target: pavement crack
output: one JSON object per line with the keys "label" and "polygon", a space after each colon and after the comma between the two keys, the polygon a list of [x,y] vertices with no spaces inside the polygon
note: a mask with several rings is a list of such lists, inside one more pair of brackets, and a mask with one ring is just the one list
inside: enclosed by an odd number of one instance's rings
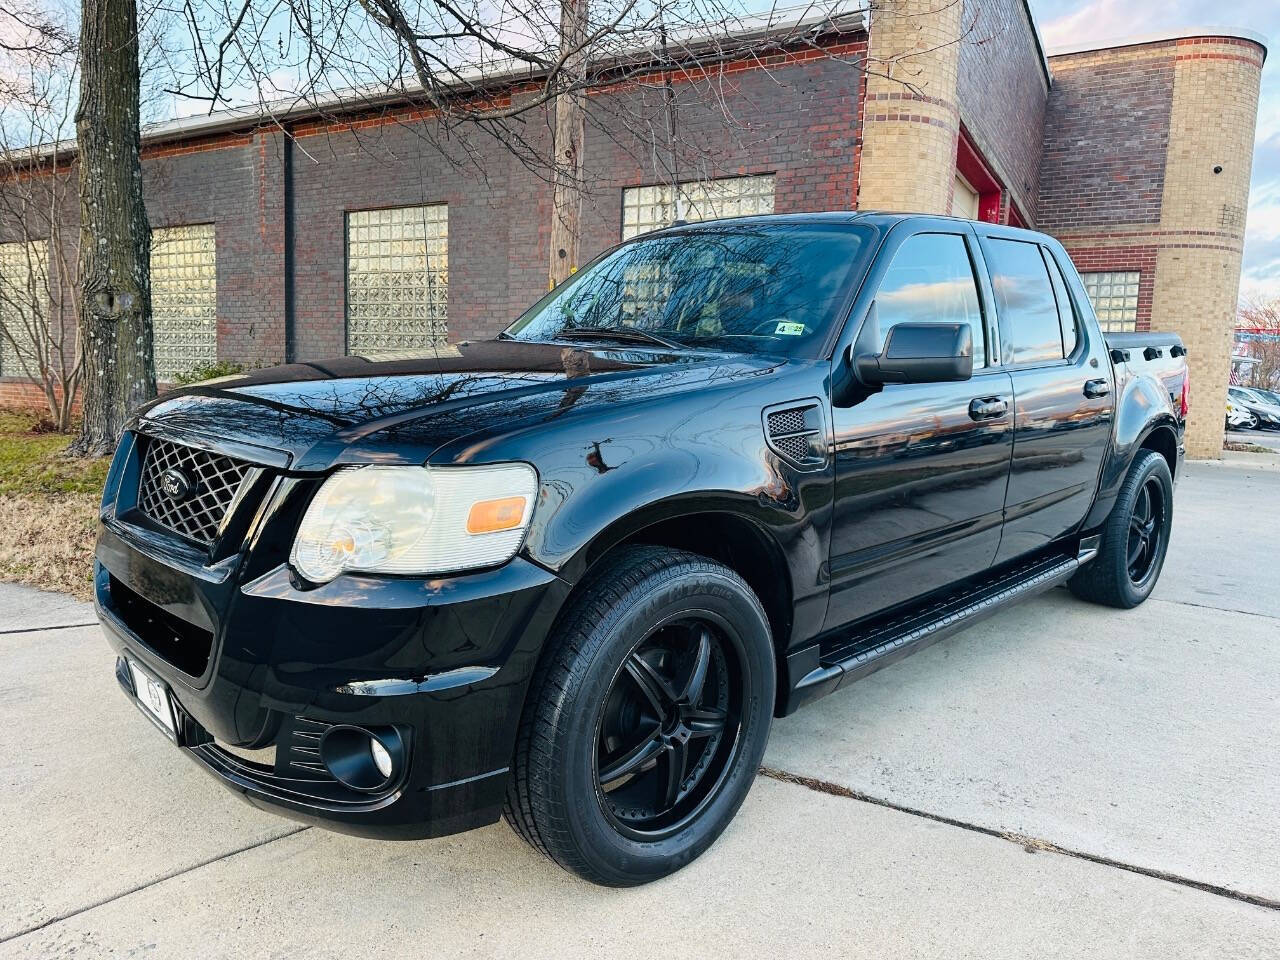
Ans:
{"label": "pavement crack", "polygon": [[99,625],[97,620],[87,622],[68,624],[63,624],[15,629],[8,629],[0,630],[0,635],[31,633],[55,630],[70,629],[96,626]]}
{"label": "pavement crack", "polygon": [[196,871],[205,867],[298,834],[311,828],[304,825],[280,834],[243,846],[172,871],[140,884],[69,911],[46,919],[39,923],[0,938],[0,945],[13,941],[137,893],[154,886]]}
{"label": "pavement crack", "polygon": [[1280,620],[1280,618],[1270,614],[1230,607],[1184,600],[1174,600],[1158,597],[1150,598],[1156,602],[1181,605],[1221,612],[1228,612],[1275,621]]}
{"label": "pavement crack", "polygon": [[1132,864],[1099,855],[1064,847],[1043,839],[983,826],[870,795],[836,783],[761,765],[759,775],[781,782],[800,786],[821,793],[871,804],[924,819],[1014,843],[1030,853],[1042,852],[1053,853],[1133,873],[1271,910],[1280,911],[1280,901],[1214,884],[1199,881],[1168,872]]}

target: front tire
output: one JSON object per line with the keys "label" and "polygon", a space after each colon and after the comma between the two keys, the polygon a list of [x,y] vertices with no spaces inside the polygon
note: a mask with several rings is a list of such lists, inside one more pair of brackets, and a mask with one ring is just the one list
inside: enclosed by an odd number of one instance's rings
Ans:
{"label": "front tire", "polygon": [[558,623],[531,684],[520,728],[504,814],[511,826],[536,849],[589,881],[610,886],[632,886],[658,879],[691,862],[714,842],[739,809],[754,779],[763,754],[772,716],[776,678],[770,626],[759,600],[741,577],[723,565],[690,553],[657,547],[624,547],[580,588]]}
{"label": "front tire", "polygon": [[1167,550],[1172,524],[1172,477],[1165,458],[1153,450],[1140,450],[1122,485],[1115,504],[1104,526],[1101,546],[1097,557],[1075,574],[1069,582],[1069,587],[1076,596],[1093,602],[1124,609],[1135,607],[1148,597],[1159,577]]}

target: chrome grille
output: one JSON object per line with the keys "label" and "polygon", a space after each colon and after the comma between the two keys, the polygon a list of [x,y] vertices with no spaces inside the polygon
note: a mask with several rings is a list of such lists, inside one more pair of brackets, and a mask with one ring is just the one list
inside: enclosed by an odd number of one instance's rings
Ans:
{"label": "chrome grille", "polygon": [[[208,546],[215,540],[223,520],[252,467],[249,463],[219,454],[157,438],[149,438],[145,452],[139,495],[139,509],[150,518],[189,539]],[[181,471],[191,482],[191,491],[185,498],[175,500],[165,493],[161,483],[164,473],[174,469]]]}

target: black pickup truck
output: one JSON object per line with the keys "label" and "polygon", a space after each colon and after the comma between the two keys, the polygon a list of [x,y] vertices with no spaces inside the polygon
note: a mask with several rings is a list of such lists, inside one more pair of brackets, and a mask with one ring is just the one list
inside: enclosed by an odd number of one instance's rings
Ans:
{"label": "black pickup truck", "polygon": [[839,212],[678,225],[617,246],[547,295],[495,340],[446,347],[430,359],[299,363],[174,391],[140,412],[121,441],[103,495],[95,574],[98,613],[117,655],[117,679],[136,705],[181,751],[259,808],[368,837],[421,839],[507,819],[528,842],[563,866],[601,884],[634,885],[668,874],[704,852],[735,814],[755,777],[772,720],[1007,606],[1062,583],[1085,600],[1132,608],[1150,594],[1166,554],[1188,402],[1185,350],[1177,337],[1158,334],[1103,336],[1072,262],[1056,240],[1026,230],[943,218]]}

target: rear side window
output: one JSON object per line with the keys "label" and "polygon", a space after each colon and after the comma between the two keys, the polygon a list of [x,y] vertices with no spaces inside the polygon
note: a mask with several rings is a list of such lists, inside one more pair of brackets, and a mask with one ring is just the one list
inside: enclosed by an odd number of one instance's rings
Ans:
{"label": "rear side window", "polygon": [[1059,317],[1058,304],[1044,259],[1036,243],[990,238],[987,242],[987,259],[1002,330],[1009,343],[1010,361],[1014,363],[1038,362],[1061,359],[1065,356],[1062,325]]}
{"label": "rear side window", "polygon": [[1076,316],[1068,293],[1063,275],[1056,261],[1048,249],[1042,247],[1041,251],[1048,268],[1055,298],[1057,303],[1062,340],[1063,355],[1068,357],[1074,352],[1078,337]]}
{"label": "rear side window", "polygon": [[972,330],[973,367],[985,366],[985,349],[984,326],[973,269],[965,241],[959,234],[930,234],[911,235],[899,248],[882,281],[875,301],[880,338],[877,349],[882,348],[889,329],[900,323],[968,323]]}

